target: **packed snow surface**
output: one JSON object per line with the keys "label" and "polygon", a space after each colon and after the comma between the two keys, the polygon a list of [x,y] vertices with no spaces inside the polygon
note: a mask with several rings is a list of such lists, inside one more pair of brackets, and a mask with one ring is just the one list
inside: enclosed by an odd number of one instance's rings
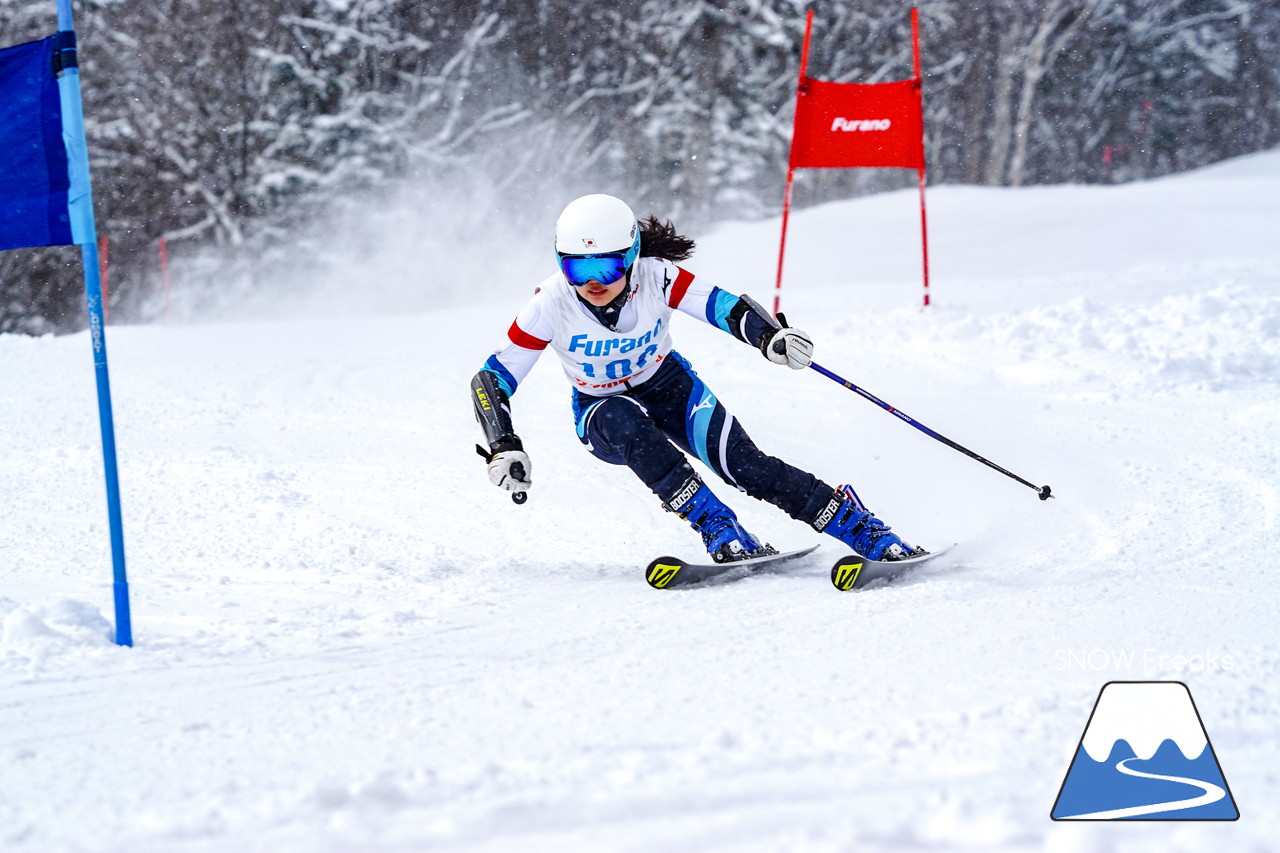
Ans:
{"label": "packed snow surface", "polygon": [[[487,483],[466,388],[548,263],[515,282],[474,277],[475,305],[408,317],[342,317],[108,328],[136,647],[115,646],[105,502],[89,337],[0,339],[0,848],[9,853],[500,850],[1036,850],[1067,851],[1270,850],[1280,836],[1280,449],[1280,153],[1271,152],[1187,175],[1120,187],[939,188],[929,191],[933,306],[922,312],[916,195],[896,193],[801,211],[791,221],[783,310],[816,340],[816,360],[938,431],[1055,494],[1051,501],[935,441],[813,371],[791,372],[687,316],[675,322],[676,345],[763,448],[834,483],[847,482],[908,541],[955,549],[915,575],[862,593],[838,593],[826,576],[840,551],[830,540],[800,569],[708,588],[658,592],[644,584],[642,566],[659,554],[698,555],[701,543],[625,470],[595,461],[573,435],[567,388],[553,357],[544,358],[514,398],[515,421],[532,459],[534,486],[522,507]],[[1048,815],[1103,683],[1159,678],[1186,682],[1242,816],[1236,823],[1053,824]],[[726,224],[705,236],[689,268],[728,289],[770,299],[778,222]],[[822,537],[770,507],[721,487],[751,531],[785,549],[817,543]]]}

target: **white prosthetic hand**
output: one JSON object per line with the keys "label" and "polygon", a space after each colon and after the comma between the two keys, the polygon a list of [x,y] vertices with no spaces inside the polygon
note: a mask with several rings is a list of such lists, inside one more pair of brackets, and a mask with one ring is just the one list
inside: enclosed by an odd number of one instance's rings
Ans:
{"label": "white prosthetic hand", "polygon": [[491,455],[488,461],[488,476],[493,485],[511,492],[525,492],[531,487],[531,464],[528,455],[522,450],[507,450]]}

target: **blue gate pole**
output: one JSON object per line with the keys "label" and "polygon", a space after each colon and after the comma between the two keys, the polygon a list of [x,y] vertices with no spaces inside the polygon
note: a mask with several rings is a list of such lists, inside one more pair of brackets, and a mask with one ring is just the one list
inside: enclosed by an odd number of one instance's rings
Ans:
{"label": "blue gate pole", "polygon": [[81,246],[90,335],[93,348],[103,452],[114,581],[113,585],[117,645],[133,646],[114,428],[111,400],[96,230],[79,78],[71,0],[57,0],[60,68],[58,79],[63,126],[63,138],[67,149],[70,184],[68,195],[73,242]]}

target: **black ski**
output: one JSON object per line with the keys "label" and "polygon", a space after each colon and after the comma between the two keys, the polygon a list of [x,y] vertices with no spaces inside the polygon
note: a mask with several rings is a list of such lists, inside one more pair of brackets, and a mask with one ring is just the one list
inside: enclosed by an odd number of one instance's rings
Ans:
{"label": "black ski", "polygon": [[646,581],[657,590],[697,584],[716,579],[730,580],[758,573],[766,573],[811,553],[819,546],[815,545],[808,548],[742,560],[723,563],[701,564],[688,563],[678,558],[668,556],[660,557],[650,563],[645,572]]}
{"label": "black ski", "polygon": [[949,547],[936,552],[928,552],[902,560],[892,561],[876,561],[867,559],[855,553],[842,558],[836,562],[831,571],[831,579],[834,586],[841,591],[859,590],[875,580],[895,578],[949,551]]}

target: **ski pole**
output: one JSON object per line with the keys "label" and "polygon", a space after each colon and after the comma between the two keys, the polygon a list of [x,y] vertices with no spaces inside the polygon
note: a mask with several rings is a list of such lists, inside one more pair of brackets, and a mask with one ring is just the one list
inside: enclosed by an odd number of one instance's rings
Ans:
{"label": "ski pole", "polygon": [[[514,462],[511,467],[511,475],[518,481],[524,480],[525,474],[525,470],[523,464],[519,462]],[[527,492],[523,491],[516,491],[511,493],[511,500],[518,505],[524,504],[527,500]],[[478,454],[487,462],[491,461],[491,454],[487,452],[482,446],[476,444],[475,448]]]}
{"label": "ski pole", "polygon": [[[523,464],[519,462],[514,462],[511,467],[511,474],[517,480],[523,480],[525,476],[525,472]],[[524,504],[527,499],[527,493],[523,491],[512,492],[512,499],[515,504],[520,505]]]}
{"label": "ski pole", "polygon": [[1040,500],[1046,500],[1053,496],[1049,484],[1039,487],[918,422],[906,414],[852,383],[812,361],[809,366],[814,370],[851,390],[929,436],[966,455],[1037,491]]}

